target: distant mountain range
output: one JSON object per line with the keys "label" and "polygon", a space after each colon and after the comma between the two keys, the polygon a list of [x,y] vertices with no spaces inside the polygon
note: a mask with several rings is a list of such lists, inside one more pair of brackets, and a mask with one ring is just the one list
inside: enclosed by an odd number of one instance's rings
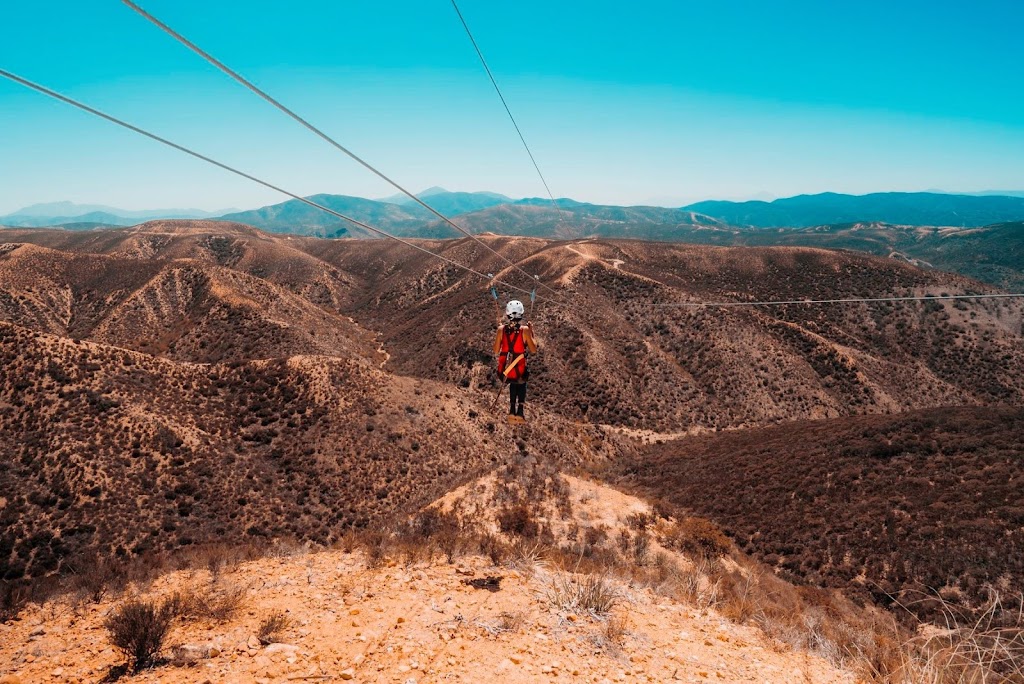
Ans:
{"label": "distant mountain range", "polygon": [[[67,201],[31,205],[6,216],[0,216],[0,225],[15,227],[39,227],[54,226],[69,227],[67,224],[90,224],[104,226],[126,226],[135,225],[146,220],[171,218],[194,219],[219,216],[230,210],[221,210],[212,212],[195,209],[126,210],[103,205],[79,204]],[[80,227],[70,227],[73,229],[87,229]]]}
{"label": "distant mountain range", "polygon": [[[894,225],[972,227],[1024,220],[1024,192],[957,194],[941,192],[901,193],[877,193],[857,196],[834,193],[797,196],[770,201],[704,201],[677,208],[646,206],[627,207],[584,203],[563,197],[555,206],[547,199],[515,199],[493,192],[453,192],[435,186],[418,194],[419,198],[447,217],[460,217],[470,230],[523,235],[550,236],[570,231],[577,235],[677,239],[676,226],[701,226],[751,228],[794,228],[876,222]],[[209,212],[193,209],[130,211],[99,205],[82,205],[66,202],[34,205],[0,218],[0,225],[19,227],[63,226],[70,224],[132,225],[156,218],[215,218],[243,222],[268,231],[327,236],[359,236],[366,232],[294,199],[254,210]],[[403,194],[376,200],[337,194],[320,194],[309,197],[333,210],[382,229],[408,235],[440,237],[458,234]]]}

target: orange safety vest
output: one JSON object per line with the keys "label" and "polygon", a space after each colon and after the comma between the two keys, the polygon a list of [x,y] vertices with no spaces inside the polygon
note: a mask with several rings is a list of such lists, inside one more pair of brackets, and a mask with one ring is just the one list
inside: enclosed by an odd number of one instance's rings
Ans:
{"label": "orange safety vest", "polygon": [[[518,327],[503,326],[502,330],[500,352],[498,358],[498,371],[510,382],[520,382],[526,379],[526,360],[527,348],[524,338],[524,331]],[[506,365],[514,362],[514,366],[509,370]]]}

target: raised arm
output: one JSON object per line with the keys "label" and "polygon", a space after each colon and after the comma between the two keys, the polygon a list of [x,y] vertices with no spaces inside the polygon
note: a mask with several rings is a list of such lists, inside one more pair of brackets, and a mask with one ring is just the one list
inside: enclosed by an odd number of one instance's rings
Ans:
{"label": "raised arm", "polygon": [[493,347],[493,351],[496,357],[500,353],[501,349],[502,328],[500,325],[497,330],[495,339]]}

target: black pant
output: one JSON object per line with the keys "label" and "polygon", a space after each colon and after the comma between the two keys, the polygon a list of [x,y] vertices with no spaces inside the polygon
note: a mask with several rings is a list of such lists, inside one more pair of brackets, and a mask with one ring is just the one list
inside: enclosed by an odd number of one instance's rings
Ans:
{"label": "black pant", "polygon": [[526,396],[526,383],[509,383],[510,410],[510,415],[514,415],[523,416],[524,407]]}

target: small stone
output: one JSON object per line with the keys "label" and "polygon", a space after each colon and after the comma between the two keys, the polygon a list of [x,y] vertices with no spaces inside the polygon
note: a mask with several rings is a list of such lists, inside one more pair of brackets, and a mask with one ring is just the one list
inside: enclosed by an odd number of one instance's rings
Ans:
{"label": "small stone", "polygon": [[354,668],[348,668],[343,670],[339,673],[339,677],[343,680],[352,680],[355,676],[355,672]]}
{"label": "small stone", "polygon": [[298,646],[281,643],[274,643],[267,646],[264,650],[265,653],[269,655],[280,654],[294,655],[298,650]]}
{"label": "small stone", "polygon": [[254,635],[250,635],[247,641],[247,645],[249,650],[258,650],[261,645],[259,639]]}
{"label": "small stone", "polygon": [[401,624],[407,621],[406,620],[404,617],[400,616],[397,619],[397,623],[400,624]]}
{"label": "small stone", "polygon": [[516,655],[512,655],[508,657],[510,658],[509,659],[512,663],[516,665],[520,665],[522,663],[522,659],[520,656]]}

